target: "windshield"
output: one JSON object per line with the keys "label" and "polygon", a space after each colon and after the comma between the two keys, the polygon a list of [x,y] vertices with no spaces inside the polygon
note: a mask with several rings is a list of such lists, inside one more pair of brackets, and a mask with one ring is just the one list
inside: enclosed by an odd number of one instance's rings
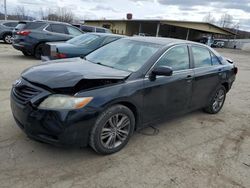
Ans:
{"label": "windshield", "polygon": [[100,37],[98,35],[90,34],[85,34],[78,36],[71,39],[66,42],[68,43],[79,46],[90,44],[90,43]]}
{"label": "windshield", "polygon": [[156,52],[161,46],[157,44],[150,43],[125,39],[120,39],[105,46],[97,50],[86,56],[86,60],[90,61],[91,62],[111,67],[118,69],[127,71],[134,72],[140,69]]}

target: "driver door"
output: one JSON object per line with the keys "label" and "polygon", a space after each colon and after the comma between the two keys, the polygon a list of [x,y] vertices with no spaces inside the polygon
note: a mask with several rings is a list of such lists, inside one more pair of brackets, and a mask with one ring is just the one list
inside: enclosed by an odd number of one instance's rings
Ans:
{"label": "driver door", "polygon": [[189,51],[187,45],[179,45],[168,49],[165,53],[150,70],[149,73],[156,67],[165,66],[171,67],[173,71],[173,76],[156,76],[156,80],[151,80],[149,75],[144,80],[144,113],[143,122],[146,123],[177,114],[188,110],[190,104],[192,93],[192,88],[194,73],[192,69],[190,69],[190,64]]}

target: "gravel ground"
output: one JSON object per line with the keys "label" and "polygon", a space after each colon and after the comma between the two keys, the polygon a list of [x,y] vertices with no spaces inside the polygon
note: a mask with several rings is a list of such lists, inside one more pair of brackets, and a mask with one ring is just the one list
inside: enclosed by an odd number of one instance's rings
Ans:
{"label": "gravel ground", "polygon": [[0,113],[1,117],[0,122],[0,187],[61,187],[134,187],[138,188],[143,187],[179,187],[183,188],[210,187],[227,188],[234,187],[245,188],[250,187],[250,60],[250,53],[234,50],[219,50],[222,54],[236,61],[239,68],[239,73],[232,89],[227,96],[223,110],[218,115],[210,115],[197,111],[155,126],[159,129],[159,134],[154,136],[147,136],[137,133],[132,138],[127,146],[121,152],[108,156],[98,156],[90,148],[80,149],[71,149],[57,148],[49,145],[36,142],[27,138],[15,124],[10,110],[9,97],[12,82],[18,78],[21,72],[26,68],[40,63],[40,61],[25,57],[11,46],[0,43]]}

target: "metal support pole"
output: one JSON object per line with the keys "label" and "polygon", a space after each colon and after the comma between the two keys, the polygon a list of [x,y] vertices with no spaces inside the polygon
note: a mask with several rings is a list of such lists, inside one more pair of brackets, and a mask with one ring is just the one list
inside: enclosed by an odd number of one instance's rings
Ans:
{"label": "metal support pole", "polygon": [[156,37],[160,36],[159,35],[160,27],[160,23],[158,23],[157,26]]}
{"label": "metal support pole", "polygon": [[187,30],[186,40],[190,39],[189,38],[190,29]]}
{"label": "metal support pole", "polygon": [[7,11],[6,0],[4,0],[4,8],[5,20],[7,20]]}
{"label": "metal support pole", "polygon": [[141,29],[142,27],[140,22],[139,25],[139,31],[138,36],[141,32]]}

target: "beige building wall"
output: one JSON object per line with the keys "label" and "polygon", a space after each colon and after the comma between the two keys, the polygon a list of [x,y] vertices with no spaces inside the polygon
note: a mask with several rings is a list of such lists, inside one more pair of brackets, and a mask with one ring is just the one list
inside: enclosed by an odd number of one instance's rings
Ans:
{"label": "beige building wall", "polygon": [[127,25],[126,22],[121,21],[119,22],[113,22],[102,20],[104,21],[99,22],[95,22],[89,21],[91,22],[85,21],[86,26],[87,25],[102,27],[106,25],[106,26],[108,25],[111,27],[109,28],[113,33],[117,34],[121,34],[125,35],[126,33],[127,28],[126,25]]}

